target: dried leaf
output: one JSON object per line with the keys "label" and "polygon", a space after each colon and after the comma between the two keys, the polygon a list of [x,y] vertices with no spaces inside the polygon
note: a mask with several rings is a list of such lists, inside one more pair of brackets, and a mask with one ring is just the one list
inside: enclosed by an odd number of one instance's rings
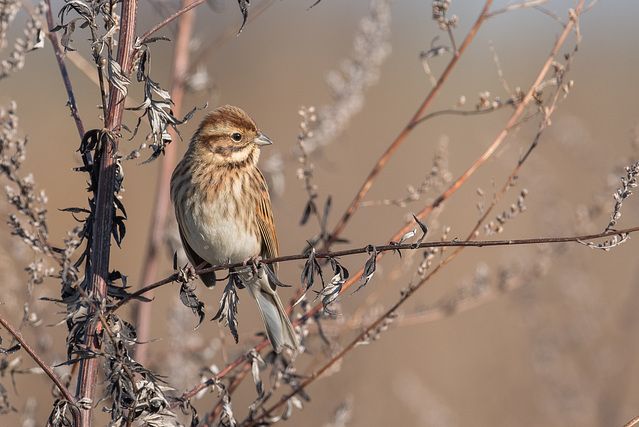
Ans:
{"label": "dried leaf", "polygon": [[313,198],[309,199],[305,207],[302,217],[300,221],[300,226],[301,226],[305,225],[310,217],[311,214],[316,212],[316,207]]}
{"label": "dried leaf", "polygon": [[199,319],[197,324],[196,329],[200,326],[205,316],[204,307],[204,303],[200,301],[194,291],[194,286],[189,283],[182,283],[180,290],[180,299],[183,304],[187,307],[191,308],[192,312],[197,315]]}
{"label": "dried leaf", "polygon": [[247,21],[248,15],[248,9],[250,5],[250,0],[238,0],[238,4],[243,17],[243,21],[241,27],[238,32],[239,35],[242,31]]}
{"label": "dried leaf", "polygon": [[428,229],[426,225],[422,222],[413,214],[413,218],[420,228],[422,232],[422,236],[419,239],[415,244],[415,247],[417,247],[422,243],[426,236],[428,232]]}
{"label": "dried leaf", "polygon": [[238,325],[237,315],[238,311],[237,307],[239,302],[239,298],[236,291],[237,282],[242,285],[240,280],[237,274],[231,274],[220,301],[220,306],[218,311],[212,319],[224,324],[228,326],[237,344],[239,340],[239,337],[237,329]]}
{"label": "dried leaf", "polygon": [[362,276],[362,284],[352,293],[355,293],[367,285],[367,284],[372,278],[376,270],[376,264],[378,252],[375,246],[369,245],[367,248],[367,252],[369,255],[369,257],[365,264],[364,269]]}
{"label": "dried leaf", "polygon": [[304,288],[304,292],[308,291],[314,284],[315,276],[318,275],[323,283],[322,270],[315,256],[316,254],[315,248],[312,248],[310,253],[306,261],[303,269],[301,275],[301,283]]}

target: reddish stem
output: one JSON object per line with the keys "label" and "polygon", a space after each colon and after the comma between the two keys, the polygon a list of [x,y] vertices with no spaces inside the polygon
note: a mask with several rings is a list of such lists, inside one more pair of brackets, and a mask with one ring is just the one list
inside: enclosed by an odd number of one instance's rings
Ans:
{"label": "reddish stem", "polygon": [[[178,135],[171,128],[172,143],[167,146],[161,163],[152,214],[151,224],[141,277],[141,283],[146,284],[154,282],[157,277],[160,251],[164,240],[167,223],[167,215],[170,209],[170,183],[172,172],[175,166]],[[175,45],[171,76],[171,98],[174,104],[172,109],[175,117],[181,114],[185,89],[184,85],[188,70],[189,60],[189,44],[195,15],[193,10],[181,15]],[[139,343],[148,343],[150,336],[151,313],[152,309],[151,304],[136,304],[136,324]],[[144,365],[147,360],[148,344],[140,344],[136,347],[135,360]],[[182,0],[182,9],[185,10],[195,0]]]}
{"label": "reddish stem", "polygon": [[46,8],[46,18],[48,30],[47,35],[53,47],[58,66],[67,94],[69,107],[81,140],[84,137],[85,131],[81,118],[80,118],[74,94],[72,85],[64,60],[64,54],[62,50],[56,33],[52,32],[51,31],[54,26],[50,0],[45,0]]}

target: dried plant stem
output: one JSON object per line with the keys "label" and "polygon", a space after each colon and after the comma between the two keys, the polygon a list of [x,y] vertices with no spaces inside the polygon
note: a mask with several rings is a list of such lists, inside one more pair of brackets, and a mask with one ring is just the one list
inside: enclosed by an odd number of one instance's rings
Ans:
{"label": "dried plant stem", "polygon": [[[174,143],[166,146],[161,163],[152,213],[151,224],[141,277],[141,283],[146,284],[156,281],[159,262],[160,251],[164,240],[168,213],[170,206],[170,200],[169,191],[172,172],[176,162],[177,152],[177,147]],[[194,11],[181,14],[175,45],[171,77],[171,98],[173,102],[173,113],[176,117],[181,114],[185,89],[184,85],[188,70],[189,62],[189,43],[193,29]],[[136,321],[138,341],[144,343],[149,342],[151,313],[152,308],[151,304],[136,304]],[[147,360],[147,344],[136,345],[135,360],[144,365]],[[182,0],[182,9],[188,7],[195,0]],[[173,141],[177,141],[178,137],[173,129],[170,129]]]}
{"label": "dried plant stem", "polygon": [[[595,234],[572,236],[546,237],[522,239],[487,240],[457,240],[439,241],[416,243],[388,244],[375,246],[369,245],[361,247],[329,252],[319,252],[315,254],[315,258],[320,259],[338,258],[346,256],[368,254],[373,247],[378,254],[402,250],[413,250],[429,248],[462,247],[477,247],[512,246],[569,243],[579,243],[583,245],[586,241],[622,235],[629,235],[639,231],[639,226],[616,230],[612,230]],[[154,290],[165,285],[178,281],[179,275],[175,273],[159,281],[141,288],[118,302],[110,311],[114,312],[129,302]],[[308,258],[306,255],[296,254],[260,260],[260,264],[272,264],[293,261],[304,260]],[[198,269],[195,273],[202,274],[215,271],[226,270],[244,266],[244,263],[233,263]],[[358,278],[361,273],[357,273]]]}
{"label": "dried plant stem", "polygon": [[547,3],[548,0],[528,0],[530,1],[525,1],[518,3],[511,4],[501,9],[496,10],[488,15],[490,17],[497,16],[497,15],[517,10],[529,8],[535,8]]}
{"label": "dried plant stem", "polygon": [[[26,342],[19,331],[14,328],[4,317],[0,315],[0,323],[15,339],[34,361],[44,372],[48,376],[58,389],[64,398],[75,408],[75,398],[52,370],[42,359]],[[77,423],[78,413],[74,408],[73,413]]]}
{"label": "dried plant stem", "polygon": [[494,112],[508,106],[516,106],[518,100],[512,99],[507,102],[481,109],[470,110],[448,109],[441,110],[430,113],[425,115],[416,121],[415,124],[416,125],[436,117],[449,115],[456,116],[473,116],[486,114]]}
{"label": "dried plant stem", "polygon": [[72,85],[64,60],[64,54],[61,47],[56,33],[50,32],[54,26],[50,0],[45,0],[46,8],[46,18],[48,30],[47,32],[47,36],[51,42],[60,72],[68,97],[68,105],[78,131],[80,139],[82,139],[85,133],[85,129],[80,117]]}
{"label": "dried plant stem", "polygon": [[[95,208],[95,216],[92,233],[90,260],[91,269],[87,273],[87,293],[101,302],[106,296],[111,244],[112,214],[114,203],[114,193],[116,178],[116,166],[114,162],[114,156],[117,151],[117,138],[112,138],[100,148],[99,180],[97,184]],[[117,60],[124,74],[129,74],[131,68],[138,0],[123,0],[121,8],[121,21],[118,44]],[[96,357],[81,361],[76,395],[78,399],[90,402],[89,408],[93,406],[99,361]],[[124,95],[112,84],[110,88],[108,109],[106,113],[106,128],[114,134],[118,132],[121,125],[124,103]],[[86,338],[84,343],[90,351],[100,347],[97,331],[98,323],[89,326]],[[92,423],[91,417],[92,409],[82,409],[80,427],[90,427]]]}
{"label": "dried plant stem", "polygon": [[638,423],[639,425],[639,416],[637,416],[633,418],[625,424],[624,423],[624,427],[632,427],[637,425]]}
{"label": "dried plant stem", "polygon": [[194,0],[185,6],[182,2],[182,7],[177,11],[160,22],[147,31],[141,36],[139,38],[140,44],[141,44],[148,40],[149,37],[182,15],[205,2],[207,0]]}
{"label": "dried plant stem", "polygon": [[419,122],[424,112],[430,105],[448,79],[452,71],[457,64],[461,56],[473,40],[487,16],[492,0],[487,0],[484,5],[480,14],[460,46],[454,53],[452,58],[435,85],[418,108],[407,124],[378,160],[373,168],[370,172],[356,195],[330,235],[325,247],[328,247],[341,233],[352,216],[359,207],[362,201],[372,186],[373,182],[386,165],[390,158],[403,142]]}

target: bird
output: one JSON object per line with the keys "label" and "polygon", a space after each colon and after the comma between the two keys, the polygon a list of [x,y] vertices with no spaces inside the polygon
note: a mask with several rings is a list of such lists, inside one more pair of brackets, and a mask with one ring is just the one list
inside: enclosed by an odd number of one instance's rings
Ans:
{"label": "bird", "polygon": [[[239,107],[223,105],[208,113],[195,132],[183,157],[176,166],[172,175],[170,190],[181,240],[188,259],[195,269],[205,263],[215,266],[230,263],[252,263],[252,267],[233,272],[237,274],[256,302],[269,340],[275,352],[280,353],[285,347],[294,351],[299,348],[299,343],[288,316],[276,291],[276,285],[264,269],[269,268],[276,273],[277,265],[261,265],[255,260],[277,257],[280,253],[267,183],[257,165],[261,148],[272,144],[272,140],[258,128],[252,118]],[[200,274],[200,278],[207,287],[213,287],[216,281],[215,272]]]}

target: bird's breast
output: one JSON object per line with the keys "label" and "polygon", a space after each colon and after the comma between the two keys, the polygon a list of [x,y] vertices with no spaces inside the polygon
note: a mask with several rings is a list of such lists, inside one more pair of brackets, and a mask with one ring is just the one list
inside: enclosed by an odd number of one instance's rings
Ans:
{"label": "bird's breast", "polygon": [[250,221],[246,216],[252,213],[241,206],[242,200],[223,192],[216,197],[193,204],[184,214],[183,225],[187,240],[192,249],[202,258],[213,265],[223,264],[229,262],[241,262],[260,253],[260,242],[253,227],[249,227]]}

